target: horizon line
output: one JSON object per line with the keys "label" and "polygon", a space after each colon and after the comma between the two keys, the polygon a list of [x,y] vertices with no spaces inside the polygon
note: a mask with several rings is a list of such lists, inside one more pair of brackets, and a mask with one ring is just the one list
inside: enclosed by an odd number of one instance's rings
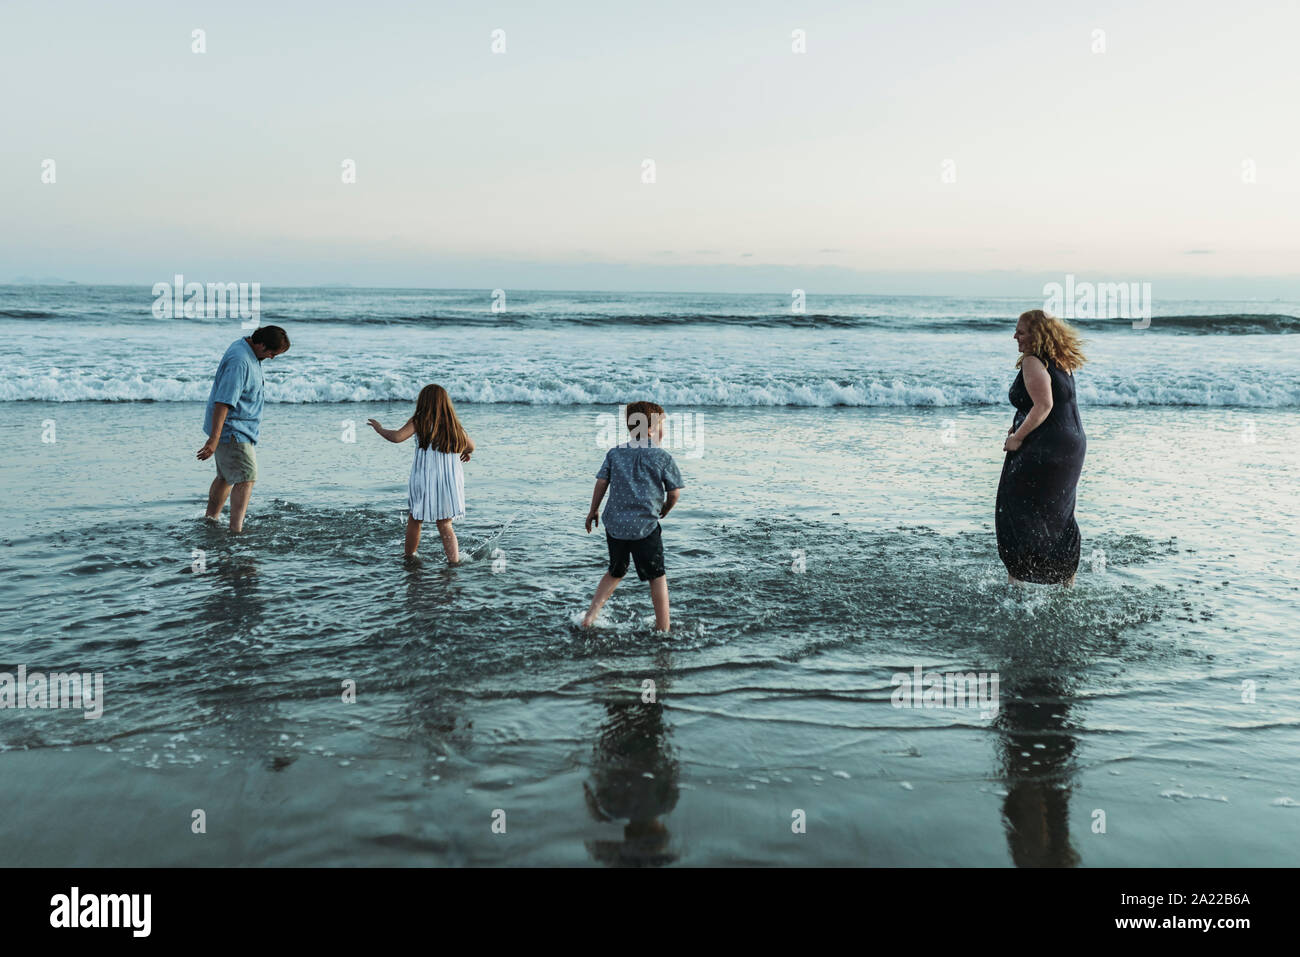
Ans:
{"label": "horizon line", "polygon": [[[664,290],[623,288],[553,288],[522,286],[498,286],[507,291],[561,294],[568,293],[587,293],[666,296],[790,296],[789,290],[749,291]],[[272,289],[337,289],[435,292],[491,292],[488,286],[437,286],[374,284],[343,282],[321,283],[262,283],[258,280],[257,286]],[[804,290],[808,299],[814,296],[831,298],[856,297],[877,298],[1019,300],[1026,298],[1021,294],[961,293],[828,292],[818,293]],[[40,281],[0,281],[0,288],[61,288],[70,286],[123,288],[142,287],[151,288],[157,281],[86,281],[54,278]],[[1300,302],[1300,295],[1290,297],[1273,295],[1249,298],[1206,296],[1164,296],[1164,301],[1255,302]],[[1199,277],[1227,279],[1234,277]],[[1256,277],[1235,277],[1242,280]]]}

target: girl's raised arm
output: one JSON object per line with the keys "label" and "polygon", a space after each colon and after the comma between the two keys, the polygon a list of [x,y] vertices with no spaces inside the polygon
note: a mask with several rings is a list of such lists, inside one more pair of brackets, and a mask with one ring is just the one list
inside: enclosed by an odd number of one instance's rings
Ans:
{"label": "girl's raised arm", "polygon": [[412,418],[408,420],[401,428],[395,431],[383,428],[381,424],[375,419],[371,418],[367,422],[379,435],[391,442],[396,443],[404,442],[413,435],[415,430]]}

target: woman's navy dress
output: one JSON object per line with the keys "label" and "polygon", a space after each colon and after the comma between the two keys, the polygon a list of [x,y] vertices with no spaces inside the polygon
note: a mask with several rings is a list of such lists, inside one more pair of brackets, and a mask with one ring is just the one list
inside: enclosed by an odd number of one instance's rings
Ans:
{"label": "woman's navy dress", "polygon": [[[1074,576],[1080,557],[1080,532],[1074,516],[1076,489],[1086,452],[1086,438],[1077,408],[1074,378],[1049,361],[1046,366],[1051,380],[1053,407],[1046,419],[1025,439],[1018,451],[1007,453],[997,494],[995,521],[999,554],[1012,578],[1033,583],[1060,583]],[[1018,429],[1034,405],[1020,372],[1008,393],[1016,411],[1012,429]]]}

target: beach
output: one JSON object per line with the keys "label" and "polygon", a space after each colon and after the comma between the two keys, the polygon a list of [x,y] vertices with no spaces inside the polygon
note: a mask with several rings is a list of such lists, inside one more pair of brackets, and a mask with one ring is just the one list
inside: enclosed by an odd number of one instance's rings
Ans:
{"label": "beach", "polygon": [[[1015,360],[1013,303],[847,296],[791,318],[779,298],[529,294],[503,317],[488,313],[488,293],[263,292],[263,321],[287,328],[293,349],[269,364],[257,483],[243,536],[201,521],[212,464],[195,462],[210,376],[239,323],[151,319],[147,289],[40,290],[0,290],[3,519],[0,523],[0,669],[103,674],[103,716],[88,721],[78,709],[0,709],[1,829],[9,865],[482,865],[1289,866],[1300,830],[1300,677],[1294,535],[1300,527],[1300,336],[1291,334],[1295,304],[1179,304],[1158,310],[1151,329],[1081,323],[1093,361],[1077,375],[1089,449],[1077,497],[1083,560],[1073,589],[1008,585],[992,523]],[[618,404],[648,398],[685,417],[674,452],[687,487],[662,529],[675,623],[656,635],[646,586],[629,575],[590,632],[577,627],[607,558],[602,532],[586,535],[581,524]],[[446,384],[479,451],[465,467],[467,516],[456,524],[466,564],[448,569],[432,540],[416,565],[400,554],[412,448],[380,441],[364,420],[400,426],[422,384]],[[997,675],[997,706],[898,706],[899,678],[935,674]]]}

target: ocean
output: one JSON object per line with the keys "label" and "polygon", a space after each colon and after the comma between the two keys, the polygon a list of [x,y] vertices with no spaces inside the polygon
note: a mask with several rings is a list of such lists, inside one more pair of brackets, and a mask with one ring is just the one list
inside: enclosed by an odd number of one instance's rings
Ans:
{"label": "ocean", "polygon": [[[1300,302],[1156,302],[1148,329],[1124,319],[1080,319],[1090,361],[1076,377],[1088,451],[1077,500],[1084,556],[1075,588],[1008,585],[993,535],[993,506],[1011,412],[1015,316],[1041,301],[808,294],[805,313],[791,313],[791,296],[326,288],[261,290],[260,321],[287,329],[293,349],[267,364],[259,479],[242,537],[201,522],[212,463],[197,463],[205,401],[220,354],[242,331],[239,318],[155,318],[149,287],[0,286],[0,475],[7,505],[0,520],[0,702],[10,674],[100,674],[102,717],[76,706],[0,708],[0,832],[9,865],[493,865],[1292,866],[1300,833],[1300,661],[1295,537],[1300,525]],[[607,558],[601,534],[584,534],[582,517],[620,405],[643,398],[665,405],[686,490],[662,528],[675,626],[655,634],[647,587],[629,576],[590,632],[577,627]],[[382,442],[364,421],[399,427],[427,382],[446,385],[479,451],[465,467],[467,514],[457,527],[467,564],[447,568],[429,529],[419,565],[401,559],[410,448]]]}

